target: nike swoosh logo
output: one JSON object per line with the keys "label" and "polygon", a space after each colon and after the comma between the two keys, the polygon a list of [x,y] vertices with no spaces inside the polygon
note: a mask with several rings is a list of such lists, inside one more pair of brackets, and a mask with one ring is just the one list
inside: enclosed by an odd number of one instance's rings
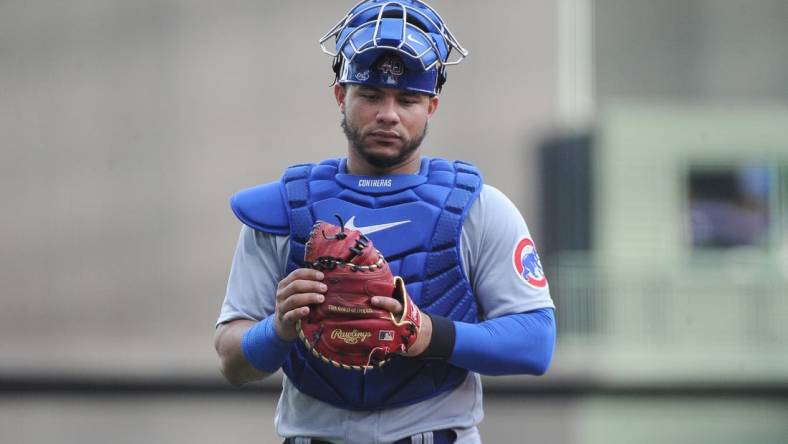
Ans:
{"label": "nike swoosh logo", "polygon": [[355,223],[355,216],[352,216],[345,224],[346,228],[359,231],[363,234],[366,235],[385,230],[393,227],[411,222],[410,220],[400,221],[396,222],[373,225],[362,227],[356,227],[354,221]]}
{"label": "nike swoosh logo", "polygon": [[425,47],[425,44],[422,42],[415,39],[412,35],[413,34],[408,34],[407,36],[407,40],[411,42],[415,43],[423,47]]}

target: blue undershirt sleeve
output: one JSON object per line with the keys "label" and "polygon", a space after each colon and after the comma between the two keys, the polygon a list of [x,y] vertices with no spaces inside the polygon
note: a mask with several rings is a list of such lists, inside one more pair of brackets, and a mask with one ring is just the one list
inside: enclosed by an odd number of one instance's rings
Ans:
{"label": "blue undershirt sleeve", "polygon": [[556,330],[553,308],[544,308],[523,313],[513,314],[492,319],[476,324],[454,321],[456,332],[454,348],[448,362],[456,366],[486,375],[501,375],[524,374],[541,375],[546,372],[552,359],[556,336]]}
{"label": "blue undershirt sleeve", "polygon": [[286,341],[280,338],[277,334],[274,327],[274,313],[261,321],[253,325],[243,336],[241,342],[241,349],[246,359],[257,369],[265,372],[272,373],[279,369],[293,346],[294,341]]}

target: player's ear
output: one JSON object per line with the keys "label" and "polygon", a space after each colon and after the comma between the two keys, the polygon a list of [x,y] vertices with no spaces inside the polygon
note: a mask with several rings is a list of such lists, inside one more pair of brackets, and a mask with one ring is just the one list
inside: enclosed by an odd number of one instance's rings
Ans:
{"label": "player's ear", "polygon": [[428,110],[428,118],[431,118],[433,114],[437,111],[439,104],[440,101],[439,96],[436,95],[434,96],[429,97]]}
{"label": "player's ear", "polygon": [[340,110],[340,112],[344,114],[345,110],[345,100],[347,92],[347,86],[337,83],[334,86],[334,92],[335,98]]}

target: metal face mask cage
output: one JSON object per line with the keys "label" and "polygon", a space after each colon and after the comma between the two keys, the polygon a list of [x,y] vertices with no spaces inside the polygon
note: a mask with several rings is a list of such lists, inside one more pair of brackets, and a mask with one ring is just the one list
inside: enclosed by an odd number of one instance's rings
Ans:
{"label": "metal face mask cage", "polygon": [[[453,35],[436,11],[423,2],[415,0],[390,1],[384,0],[364,0],[358,4],[326,34],[319,41],[323,52],[335,57],[334,70],[340,82],[348,79],[341,79],[342,65],[352,64],[356,66],[368,67],[385,51],[395,51],[413,73],[424,73],[434,70],[438,73],[437,85],[428,92],[435,95],[445,80],[445,66],[459,64],[468,54]],[[325,45],[330,38],[336,38],[335,52],[330,51]],[[456,50],[460,55],[455,61],[448,61],[452,50]]]}

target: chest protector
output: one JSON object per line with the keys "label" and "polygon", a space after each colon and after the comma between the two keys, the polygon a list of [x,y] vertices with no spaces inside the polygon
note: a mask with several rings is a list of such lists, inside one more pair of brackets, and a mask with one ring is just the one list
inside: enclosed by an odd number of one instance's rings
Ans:
{"label": "chest protector", "polygon": [[[473,324],[479,320],[476,301],[462,267],[459,241],[464,218],[483,187],[478,168],[464,162],[422,158],[419,174],[366,177],[346,174],[346,159],[333,159],[317,164],[294,165],[286,170],[277,190],[271,184],[242,191],[233,198],[233,209],[242,221],[253,228],[272,233],[290,235],[290,255],[288,259],[287,272],[303,266],[304,248],[315,220],[333,221],[338,213],[347,227],[360,230],[368,236],[389,262],[392,273],[403,278],[410,296],[422,311]],[[299,340],[295,344],[282,368],[300,392],[341,408],[357,410],[372,410],[406,405],[430,398],[456,387],[465,380],[467,371],[442,361],[432,361],[396,356],[384,366],[363,373],[335,368],[309,354]],[[282,207],[285,214],[277,216],[274,207]],[[282,198],[284,205],[274,205]],[[286,218],[287,227],[281,227]]]}

